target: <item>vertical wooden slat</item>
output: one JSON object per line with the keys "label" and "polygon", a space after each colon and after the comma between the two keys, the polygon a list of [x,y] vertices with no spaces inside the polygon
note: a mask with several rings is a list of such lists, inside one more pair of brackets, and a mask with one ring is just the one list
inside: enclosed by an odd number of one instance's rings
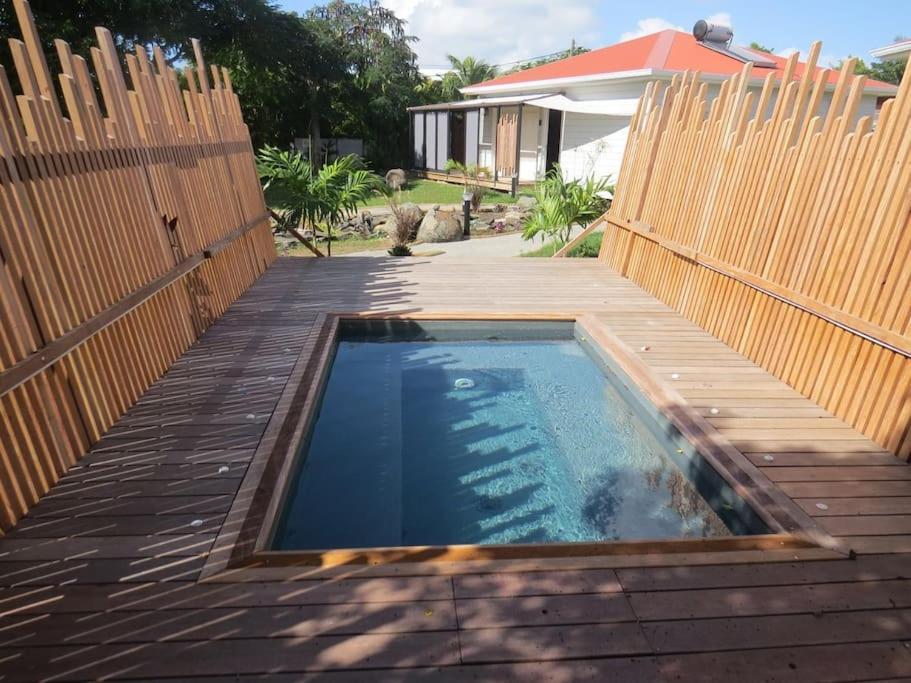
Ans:
{"label": "vertical wooden slat", "polygon": [[814,43],[804,72],[798,73],[796,54],[787,61],[779,81],[767,76],[753,106],[749,66],[723,84],[707,111],[696,84],[685,77],[672,80],[661,98],[659,82],[647,87],[632,123],[600,258],[723,340],[898,455],[911,457],[909,441],[911,350],[911,76],[907,72],[895,98],[884,105],[877,123],[860,111],[867,79],[854,74],[854,60],[847,61],[833,84],[828,71],[814,68],[822,46]]}
{"label": "vertical wooden slat", "polygon": [[[92,50],[94,80],[85,61],[61,41],[54,42],[62,73],[51,74],[27,0],[12,0],[23,38],[9,41],[22,93],[15,94],[0,67],[0,379],[0,531],[10,528],[66,470],[273,261],[275,253],[248,132],[227,73],[214,67],[209,82],[198,41],[193,44],[202,90],[181,91],[177,75],[155,48],[153,65],[143,48],[128,57],[129,87],[109,31],[97,29],[99,47]],[[122,301],[149,287],[189,258],[200,264],[187,275],[169,280],[123,312],[112,313]],[[44,363],[43,350],[63,339],[77,340]],[[202,251],[236,233],[240,236],[205,261]],[[23,375],[24,364],[38,368]]]}

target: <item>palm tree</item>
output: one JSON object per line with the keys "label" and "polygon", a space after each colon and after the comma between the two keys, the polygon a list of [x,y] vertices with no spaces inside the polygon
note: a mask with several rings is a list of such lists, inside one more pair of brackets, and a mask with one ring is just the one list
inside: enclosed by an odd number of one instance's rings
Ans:
{"label": "palm tree", "polygon": [[257,165],[270,205],[279,210],[279,228],[294,234],[300,229],[309,229],[316,235],[324,229],[328,255],[331,255],[332,228],[355,213],[360,205],[383,188],[383,179],[366,169],[360,158],[353,154],[341,157],[317,170],[313,169],[308,159],[297,151],[286,151],[266,145],[257,153]]}
{"label": "palm tree", "polygon": [[460,97],[459,89],[494,78],[497,74],[497,68],[484,61],[470,56],[460,59],[452,55],[446,55],[453,69],[443,76],[443,88],[448,97],[454,99]]}
{"label": "palm tree", "polygon": [[583,181],[575,180],[566,180],[559,165],[555,164],[553,168],[537,186],[535,190],[536,203],[524,220],[523,239],[530,240],[539,235],[543,238],[549,237],[554,241],[554,251],[560,245],[569,241],[573,226],[577,224],[586,225],[603,213],[610,206],[607,196],[613,194],[614,188],[609,181],[609,177],[595,179],[592,175]]}

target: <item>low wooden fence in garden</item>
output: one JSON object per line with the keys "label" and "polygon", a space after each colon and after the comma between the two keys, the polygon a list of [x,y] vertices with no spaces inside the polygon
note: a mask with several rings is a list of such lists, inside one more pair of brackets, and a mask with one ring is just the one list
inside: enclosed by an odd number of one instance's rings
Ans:
{"label": "low wooden fence in garden", "polygon": [[52,78],[26,1],[13,0],[23,39],[9,41],[21,95],[14,93],[6,73],[0,68],[0,445],[0,531],[8,529],[169,366],[275,259],[275,250],[247,130],[227,72],[214,67],[208,72],[196,43],[196,69],[185,69],[186,90],[158,48],[149,56],[142,48],[126,57],[129,88],[110,32],[97,29],[98,45],[91,54],[94,71],[62,41],[55,42],[62,73]]}
{"label": "low wooden fence in garden", "polygon": [[768,77],[760,92],[749,92],[750,64],[723,85],[717,98],[706,104],[707,86],[694,74],[676,78],[668,85],[650,84],[633,121],[600,255],[611,266],[719,338],[894,453],[907,459],[911,453],[911,191],[911,68],[895,96],[884,104],[876,121],[856,116],[866,78],[853,74],[853,60],[842,69],[826,112],[820,113],[830,72],[814,69],[820,46],[815,44],[801,79],[793,78],[798,56],[791,57],[780,82]]}

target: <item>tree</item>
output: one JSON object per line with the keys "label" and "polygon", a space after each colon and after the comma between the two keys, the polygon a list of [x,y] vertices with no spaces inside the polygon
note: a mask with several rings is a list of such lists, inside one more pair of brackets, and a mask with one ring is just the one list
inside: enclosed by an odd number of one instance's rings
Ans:
{"label": "tree", "polygon": [[[131,49],[136,43],[155,42],[172,52],[187,56],[182,44],[186,37],[185,28],[200,11],[201,2],[182,0],[147,0],[143,2],[125,2],[114,0],[32,0],[30,4],[38,31],[47,53],[51,54],[54,39],[59,38],[68,42],[76,53],[88,56],[90,48],[96,45],[94,26],[105,26],[113,32],[118,48]],[[17,37],[19,30],[11,0],[4,0],[0,5],[0,35]],[[4,50],[4,67],[10,63]]]}
{"label": "tree", "polygon": [[749,45],[749,48],[762,52],[772,54],[770,53],[774,53],[774,48],[770,48],[756,41],[752,41]]}
{"label": "tree", "polygon": [[336,42],[342,51],[346,71],[350,76],[333,95],[332,109],[318,112],[319,118],[311,112],[311,125],[327,118],[334,135],[363,138],[372,162],[380,168],[403,164],[407,147],[408,122],[407,107],[420,102],[417,90],[422,81],[411,45],[417,39],[406,33],[404,21],[374,0],[362,3],[333,0],[324,6],[315,8],[307,15],[328,38]]}
{"label": "tree", "polygon": [[[864,75],[870,78],[896,85],[900,84],[907,65],[906,61],[891,60],[883,61],[876,61],[869,65],[861,58],[857,58],[854,69],[854,73],[858,75]],[[845,59],[836,64],[833,68],[840,70],[843,67]]]}
{"label": "tree", "polygon": [[311,230],[315,236],[323,229],[327,243],[327,251],[331,255],[332,228],[355,213],[364,202],[384,187],[382,179],[365,168],[357,155],[344,156],[315,170],[308,159],[296,151],[284,151],[267,145],[257,153],[257,166],[271,205],[277,209],[281,218],[279,228],[293,233],[299,230]]}
{"label": "tree", "polygon": [[588,48],[573,45],[570,49],[557,52],[547,56],[523,62],[509,69],[506,73],[514,73],[546,64],[558,61],[589,52]]}
{"label": "tree", "polygon": [[[406,34],[404,23],[375,0],[364,2],[334,0],[302,16],[276,8],[269,0],[32,0],[32,8],[53,70],[56,57],[51,40],[58,37],[69,42],[76,53],[88,57],[95,40],[94,27],[101,24],[112,30],[117,47],[124,51],[152,42],[162,46],[169,61],[192,64],[194,58],[188,37],[200,38],[208,61],[229,68],[255,147],[267,144],[286,146],[296,137],[331,135],[362,138],[376,165],[399,165],[405,161],[408,129],[407,107],[421,102],[424,95],[417,90],[422,82],[411,45],[416,39]],[[17,35],[18,29],[10,0],[0,0],[0,30],[5,35]],[[15,90],[19,90],[10,56],[5,47],[0,49],[0,61],[9,73]]]}
{"label": "tree", "polygon": [[229,36],[219,37],[214,46],[204,46],[212,61],[227,67],[230,71],[255,147],[267,144],[286,146],[296,138],[307,134],[315,112],[328,114],[351,78],[345,59],[336,42],[324,33],[314,22],[289,13],[271,11],[251,22],[248,27]]}
{"label": "tree", "polygon": [[475,84],[494,78],[497,74],[496,68],[485,61],[468,56],[461,59],[451,55],[446,55],[451,65],[452,70],[443,75],[442,90],[447,99],[461,99],[460,89]]}

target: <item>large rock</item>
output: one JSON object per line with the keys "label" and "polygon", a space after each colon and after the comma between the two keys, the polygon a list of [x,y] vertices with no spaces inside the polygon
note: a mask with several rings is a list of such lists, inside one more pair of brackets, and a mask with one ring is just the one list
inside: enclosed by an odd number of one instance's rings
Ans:
{"label": "large rock", "polygon": [[462,240],[462,225],[455,212],[449,212],[432,209],[424,216],[417,234],[417,240],[424,242],[447,242]]}
{"label": "large rock", "polygon": [[521,210],[528,210],[532,208],[537,205],[537,199],[533,196],[523,196],[518,197],[516,201],[516,206]]}
{"label": "large rock", "polygon": [[502,219],[505,223],[509,225],[516,226],[520,225],[524,221],[524,216],[521,212],[515,211],[509,211],[504,214]]}
{"label": "large rock", "polygon": [[406,174],[404,170],[396,168],[388,171],[385,176],[385,181],[388,187],[394,190],[402,189],[406,181]]}

